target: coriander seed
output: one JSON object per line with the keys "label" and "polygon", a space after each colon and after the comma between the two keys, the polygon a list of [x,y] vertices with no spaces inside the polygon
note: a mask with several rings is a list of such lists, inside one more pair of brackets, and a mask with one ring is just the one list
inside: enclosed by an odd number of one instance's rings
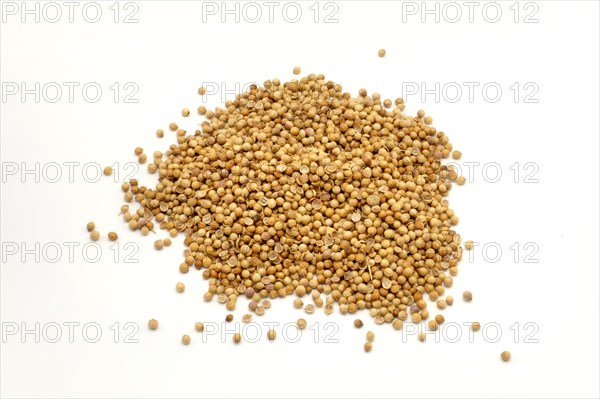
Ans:
{"label": "coriander seed", "polygon": [[368,331],[366,334],[366,338],[368,342],[373,342],[375,337],[374,333],[372,331]]}
{"label": "coriander seed", "polygon": [[95,228],[95,223],[93,222],[88,222],[86,227],[88,231],[88,232],[92,232]]}
{"label": "coriander seed", "polygon": [[158,321],[154,319],[150,319],[148,322],[148,326],[150,330],[156,330],[158,327]]}
{"label": "coriander seed", "polygon": [[381,57],[385,57],[386,53],[386,50],[384,49],[380,49],[378,52],[378,56]]}
{"label": "coriander seed", "polygon": [[267,336],[269,341],[274,341],[276,337],[276,335],[275,330],[269,328]]}
{"label": "coriander seed", "polygon": [[98,231],[94,230],[90,233],[90,237],[92,241],[98,241],[100,238],[100,233]]}
{"label": "coriander seed", "polygon": [[189,345],[191,341],[191,339],[189,335],[183,335],[181,339],[181,340],[184,346],[185,345]]}
{"label": "coriander seed", "polygon": [[181,282],[178,282],[176,285],[176,292],[181,293],[183,293],[185,289],[185,285]]}
{"label": "coriander seed", "polygon": [[467,302],[471,302],[472,300],[472,293],[469,291],[464,291],[463,294],[463,300]]}
{"label": "coriander seed", "polygon": [[297,320],[296,324],[298,328],[298,329],[302,330],[306,328],[307,324],[306,320],[302,318],[301,318]]}
{"label": "coriander seed", "polygon": [[240,333],[235,333],[233,336],[233,341],[235,344],[239,344],[241,342],[242,338]]}
{"label": "coriander seed", "polygon": [[301,73],[301,68],[299,66],[295,66],[293,69],[293,74],[298,75]]}
{"label": "coriander seed", "polygon": [[357,328],[362,328],[363,324],[362,320],[359,319],[355,319],[354,322],[354,326]]}
{"label": "coriander seed", "polygon": [[113,174],[113,170],[111,166],[106,166],[103,170],[104,175],[109,176]]}
{"label": "coriander seed", "polygon": [[195,325],[195,330],[199,332],[203,332],[204,330],[204,324],[201,322],[196,322]]}
{"label": "coriander seed", "polygon": [[401,330],[403,327],[403,321],[399,319],[395,319],[392,324],[393,328],[396,330]]}
{"label": "coriander seed", "polygon": [[115,241],[119,238],[118,237],[117,233],[111,231],[111,232],[108,233],[108,236],[109,240],[114,241]]}
{"label": "coriander seed", "polygon": [[181,112],[182,116],[185,117],[189,116],[190,112],[189,109],[185,108],[183,108]]}
{"label": "coriander seed", "polygon": [[364,347],[364,351],[368,353],[369,352],[372,350],[372,342],[365,342]]}
{"label": "coriander seed", "polygon": [[502,361],[506,362],[510,360],[511,358],[511,353],[508,351],[504,351],[501,353],[501,357]]}
{"label": "coriander seed", "polygon": [[475,332],[480,330],[481,326],[479,322],[473,322],[470,327],[472,331],[474,331]]}
{"label": "coriander seed", "polygon": [[157,129],[156,133],[156,137],[161,138],[165,137],[164,136],[164,130],[160,129]]}
{"label": "coriander seed", "polygon": [[462,155],[462,153],[461,152],[456,150],[452,152],[452,158],[456,160],[460,159]]}

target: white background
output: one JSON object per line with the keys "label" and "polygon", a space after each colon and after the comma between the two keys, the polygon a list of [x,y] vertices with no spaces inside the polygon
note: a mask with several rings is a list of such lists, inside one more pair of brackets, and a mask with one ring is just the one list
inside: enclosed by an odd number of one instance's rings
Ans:
{"label": "white background", "polygon": [[[201,2],[137,1],[136,23],[123,23],[124,4],[116,24],[110,2],[100,4],[103,13],[99,23],[89,23],[81,16],[82,2],[69,23],[66,6],[57,23],[4,13],[0,32],[2,97],[0,121],[2,170],[1,217],[2,264],[1,271],[1,396],[6,397],[315,397],[598,397],[598,264],[598,93],[599,3],[542,1],[529,4],[498,1],[502,14],[497,23],[486,22],[479,3],[469,23],[467,5],[457,2],[463,18],[452,24],[453,10],[439,2],[440,20],[431,15],[421,22],[421,1],[414,16],[408,3],[339,1],[314,19],[313,2],[301,2],[302,18],[297,24],[286,21],[278,7],[271,24],[261,1],[262,21],[252,23],[203,14]],[[81,172],[84,163],[119,164],[120,181],[136,147],[165,151],[174,140],[167,127],[173,120],[191,132],[201,120],[194,110],[205,102],[212,107],[222,104],[223,89],[203,99],[195,92],[201,84],[225,85],[230,89],[271,78],[290,79],[295,64],[306,73],[323,73],[353,94],[363,87],[393,99],[404,94],[410,115],[423,107],[463,154],[462,162],[480,162],[468,185],[453,188],[449,201],[461,220],[456,230],[466,239],[501,248],[503,254],[483,257],[481,246],[463,262],[450,294],[456,298],[454,307],[443,312],[448,322],[497,323],[503,333],[498,343],[490,343],[494,331],[479,332],[471,344],[465,326],[458,343],[436,342],[433,335],[423,344],[412,335],[395,331],[389,325],[375,326],[367,314],[358,315],[367,324],[359,331],[352,326],[353,316],[306,314],[291,307],[292,297],[276,301],[260,322],[288,323],[304,316],[320,333],[315,344],[314,331],[306,330],[298,344],[285,341],[280,327],[277,341],[236,345],[212,335],[205,344],[193,328],[194,321],[221,322],[226,312],[223,306],[201,300],[208,285],[196,270],[180,275],[182,237],[161,253],[151,247],[155,238],[132,234],[117,214],[123,195],[112,177],[90,184]],[[61,100],[51,103],[52,92],[42,93],[38,104],[33,96],[7,95],[5,88],[23,82],[31,89],[36,84],[79,82],[72,104],[65,86]],[[6,253],[11,242],[31,248],[57,243],[64,251],[57,263],[47,261],[54,253],[36,259]],[[96,264],[85,261],[80,247],[89,241],[84,224],[93,219],[102,234],[102,257]],[[81,96],[82,85],[95,81],[104,90],[99,101],[91,104]],[[81,329],[85,323],[97,323],[103,331],[98,343],[87,343]],[[423,83],[432,90],[438,81],[440,98],[405,93]],[[105,235],[112,229],[121,235],[117,263]],[[125,242],[139,244],[138,263],[125,263]],[[126,322],[138,324],[137,343],[124,343]],[[32,328],[40,322],[40,336],[7,333],[12,326]],[[373,351],[367,355],[361,348],[368,328],[376,333]],[[136,103],[124,103],[124,84],[137,84]],[[337,324],[336,343],[325,343],[325,322]],[[451,81],[463,87],[461,100],[451,103],[456,94],[442,91]],[[54,184],[48,167],[52,161],[61,165],[62,178]],[[481,88],[489,82],[503,90],[496,103],[493,90],[485,98]],[[503,175],[493,184],[495,167],[482,176],[482,166],[495,161]],[[48,323],[63,325],[59,343],[49,343],[55,333]],[[80,242],[70,262],[64,242]],[[149,318],[159,319],[160,329],[151,333],[145,326]],[[474,301],[468,305],[459,298],[465,288],[473,292]],[[155,184],[143,167],[137,175],[143,184]],[[38,161],[40,176],[20,174],[22,167],[33,169]],[[78,162],[71,183],[64,162]],[[81,323],[69,343],[67,322]],[[501,351],[510,350],[514,358],[507,364],[498,359]],[[190,347],[181,346],[180,338],[185,332],[193,337]],[[174,293],[177,280],[188,286],[184,295]],[[238,301],[237,322],[246,311],[246,301]],[[116,104],[110,86],[117,82],[121,88]],[[335,10],[336,23],[324,23],[325,15]],[[179,115],[184,106],[193,111],[187,121]],[[471,100],[465,82],[477,83]],[[165,128],[165,139],[154,137],[156,128]],[[120,335],[114,343],[113,323],[119,323]],[[388,50],[385,58],[376,57],[379,47]],[[8,172],[15,163],[20,170],[14,176]],[[509,168],[518,161],[521,174]]]}

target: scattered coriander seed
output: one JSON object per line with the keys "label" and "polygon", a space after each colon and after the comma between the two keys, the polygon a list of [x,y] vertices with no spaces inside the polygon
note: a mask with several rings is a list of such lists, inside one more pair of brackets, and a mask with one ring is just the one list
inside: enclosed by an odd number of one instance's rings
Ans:
{"label": "scattered coriander seed", "polygon": [[501,359],[506,362],[510,360],[511,358],[511,353],[508,351],[503,351],[501,354]]}
{"label": "scattered coriander seed", "polygon": [[416,324],[421,322],[422,321],[422,317],[421,314],[417,313],[413,313],[412,315],[411,313],[411,318],[412,322]]}
{"label": "scattered coriander seed", "polygon": [[456,160],[460,159],[462,155],[462,153],[460,151],[456,150],[452,152],[452,158]]}
{"label": "scattered coriander seed", "polygon": [[445,300],[441,299],[436,302],[438,308],[441,309],[445,309],[447,305],[447,302]]}
{"label": "scattered coriander seed", "polygon": [[175,123],[170,123],[169,125],[169,129],[172,131],[174,131],[178,130],[178,125]]}
{"label": "scattered coriander seed", "polygon": [[188,265],[185,263],[181,263],[179,267],[179,271],[184,274],[189,272],[189,265]]}
{"label": "scattered coriander seed", "polygon": [[157,137],[159,138],[163,138],[164,136],[164,130],[160,129],[157,129],[156,134]]}
{"label": "scattered coriander seed", "polygon": [[138,158],[138,162],[141,164],[145,164],[147,160],[147,155],[145,154],[140,154]]}
{"label": "scattered coriander seed", "polygon": [[433,122],[433,121],[432,117],[428,116],[427,115],[424,119],[424,123],[427,125],[431,125]]}
{"label": "scattered coriander seed", "polygon": [[266,299],[264,299],[261,304],[262,304],[263,308],[268,309],[271,307],[271,303],[270,300]]}
{"label": "scattered coriander seed", "polygon": [[364,347],[364,351],[368,353],[369,352],[372,350],[372,342],[365,342]]}
{"label": "scattered coriander seed", "polygon": [[113,170],[111,166],[106,166],[103,170],[104,175],[109,176],[113,174]]}
{"label": "scattered coriander seed", "polygon": [[117,233],[111,231],[111,232],[108,233],[108,236],[109,240],[114,241],[115,241],[119,238],[118,237]]}
{"label": "scattered coriander seed", "polygon": [[199,332],[205,331],[204,330],[204,324],[201,322],[196,322],[195,325],[195,330]]}
{"label": "scattered coriander seed", "polygon": [[[460,185],[464,185],[466,182],[466,178],[463,176],[459,176],[456,181],[457,184]],[[471,248],[467,248],[466,245],[464,246],[468,249],[471,249],[472,247]]]}
{"label": "scattered coriander seed", "polygon": [[451,296],[447,296],[445,300],[447,305],[450,306],[454,305],[453,304],[453,297]]}
{"label": "scattered coriander seed", "polygon": [[481,327],[480,323],[478,322],[474,322],[470,324],[472,325],[470,326],[472,331],[479,331]]}
{"label": "scattered coriander seed", "polygon": [[240,333],[235,333],[233,336],[233,341],[235,344],[239,344],[241,342],[242,338]]}
{"label": "scattered coriander seed", "polygon": [[143,149],[140,147],[136,147],[134,151],[134,154],[137,156],[141,156],[139,155],[143,154]]}
{"label": "scattered coriander seed", "polygon": [[95,223],[93,222],[88,222],[86,227],[88,231],[88,232],[92,232],[95,228]]}
{"label": "scattered coriander seed", "polygon": [[389,108],[392,106],[392,101],[389,99],[385,99],[383,103],[384,107]]}
{"label": "scattered coriander seed", "polygon": [[375,337],[374,333],[372,331],[368,331],[366,334],[366,338],[368,342],[373,342]]}
{"label": "scattered coriander seed", "polygon": [[231,322],[233,319],[233,315],[231,314],[227,314],[225,320],[227,322]]}
{"label": "scattered coriander seed", "polygon": [[185,117],[189,116],[190,112],[188,108],[183,108],[181,112],[183,117]]}
{"label": "scattered coriander seed", "polygon": [[202,86],[198,89],[198,94],[203,95],[207,94],[206,93],[206,88]]}
{"label": "scattered coriander seed", "polygon": [[191,339],[189,335],[183,335],[181,339],[181,340],[184,346],[185,345],[189,345],[191,341]]}
{"label": "scattered coriander seed", "polygon": [[94,230],[90,233],[90,237],[92,241],[98,241],[100,238],[100,233],[98,231]]}
{"label": "scattered coriander seed", "polygon": [[465,249],[469,250],[473,249],[474,245],[474,244],[472,240],[468,240],[464,242],[464,245]]}
{"label": "scattered coriander seed", "polygon": [[185,285],[181,282],[178,282],[176,285],[176,291],[179,293],[183,293],[185,289]]}
{"label": "scattered coriander seed", "polygon": [[385,57],[386,53],[386,50],[384,49],[380,49],[378,52],[378,56],[381,57]]}
{"label": "scattered coriander seed", "polygon": [[314,313],[315,309],[315,306],[311,304],[309,304],[305,306],[304,309],[307,314],[311,314]]}
{"label": "scattered coriander seed", "polygon": [[445,319],[443,315],[439,314],[437,315],[436,315],[434,319],[438,325],[444,323]]}
{"label": "scattered coriander seed", "polygon": [[472,300],[472,293],[469,291],[464,291],[463,294],[463,300],[467,302],[471,302]]}
{"label": "scattered coriander seed", "polygon": [[165,247],[171,246],[172,242],[170,238],[166,238],[162,240],[163,243]]}
{"label": "scattered coriander seed", "polygon": [[260,316],[264,315],[265,311],[264,307],[260,306],[257,306],[255,312],[258,316]]}
{"label": "scattered coriander seed", "polygon": [[429,330],[434,331],[438,329],[438,324],[435,320],[431,320],[427,323],[428,325]]}
{"label": "scattered coriander seed", "polygon": [[159,239],[154,242],[154,245],[155,249],[160,250],[162,250],[164,245],[163,241]]}
{"label": "scattered coriander seed", "polygon": [[301,68],[299,66],[295,66],[293,69],[293,74],[298,75],[301,73]]}
{"label": "scattered coriander seed", "polygon": [[301,318],[297,320],[296,324],[298,328],[298,329],[302,330],[306,328],[307,324],[306,320],[302,318]]}
{"label": "scattered coriander seed", "polygon": [[426,340],[426,333],[422,331],[420,332],[419,332],[418,336],[418,340],[422,342],[425,342]]}
{"label": "scattered coriander seed", "polygon": [[395,319],[392,324],[393,328],[396,330],[401,330],[403,327],[403,321],[399,319]]}
{"label": "scattered coriander seed", "polygon": [[354,326],[357,328],[359,328],[363,327],[363,324],[362,320],[358,319],[355,319],[354,322]]}
{"label": "scattered coriander seed", "polygon": [[207,111],[206,107],[204,106],[199,106],[197,110],[198,114],[201,115],[206,115]]}
{"label": "scattered coriander seed", "polygon": [[148,326],[150,330],[156,330],[158,327],[158,321],[154,319],[150,319],[148,322]]}
{"label": "scattered coriander seed", "polygon": [[242,322],[246,324],[251,322],[252,318],[252,315],[250,314],[244,314],[242,317]]}
{"label": "scattered coriander seed", "polygon": [[293,304],[296,309],[301,309],[304,305],[304,304],[302,300],[298,298],[293,301]]}
{"label": "scattered coriander seed", "polygon": [[276,337],[276,333],[275,330],[271,329],[269,329],[267,334],[269,341],[274,341]]}

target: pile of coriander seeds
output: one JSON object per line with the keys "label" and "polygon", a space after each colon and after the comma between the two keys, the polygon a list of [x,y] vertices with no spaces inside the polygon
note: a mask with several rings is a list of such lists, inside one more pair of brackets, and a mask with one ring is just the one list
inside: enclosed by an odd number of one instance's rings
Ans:
{"label": "pile of coriander seeds", "polygon": [[[283,83],[277,79],[253,86],[219,109],[207,110],[203,105],[197,109],[202,119],[199,130],[188,132],[171,123],[169,127],[177,141],[164,153],[157,151],[147,169],[159,178],[153,188],[140,186],[136,179],[122,185],[126,201],[140,204],[136,213],[122,207],[124,218],[131,229],[147,234],[157,226],[173,237],[183,234],[186,248],[179,269],[183,274],[198,269],[209,284],[203,299],[210,301],[215,297],[230,310],[235,309],[239,296],[248,297],[250,310],[260,315],[264,313],[263,299],[289,296],[311,296],[315,306],[330,314],[335,306],[342,313],[354,313],[366,308],[377,324],[396,322],[395,327],[408,318],[416,322],[430,318],[425,299],[439,302],[458,271],[457,266],[462,255],[461,238],[452,228],[459,222],[446,199],[454,183],[463,184],[465,180],[452,167],[443,165],[442,159],[459,156],[444,133],[431,126],[432,118],[419,111],[416,116],[405,115],[403,99],[384,100],[376,93],[369,95],[364,88],[355,97],[322,75],[312,74]],[[156,136],[163,137],[170,133],[159,130]],[[185,108],[181,115],[187,117],[191,114]]]}

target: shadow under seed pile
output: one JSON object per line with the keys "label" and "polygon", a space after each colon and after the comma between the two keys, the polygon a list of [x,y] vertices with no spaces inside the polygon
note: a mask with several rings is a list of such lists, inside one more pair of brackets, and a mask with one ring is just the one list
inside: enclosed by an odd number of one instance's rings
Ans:
{"label": "shadow under seed pile", "polygon": [[[445,199],[454,180],[462,183],[455,171],[441,164],[441,159],[449,157],[452,148],[446,135],[430,126],[432,120],[421,111],[414,117],[405,115],[403,100],[397,98],[394,108],[386,109],[377,93],[369,97],[363,88],[357,98],[343,92],[341,86],[317,74],[284,83],[276,80],[264,82],[264,87],[255,86],[213,111],[200,106],[199,113],[207,117],[193,135],[171,124],[171,129],[177,131],[177,143],[155,160],[158,183],[154,189],[139,186],[136,180],[125,186],[126,197],[141,204],[143,217],[128,221],[132,229],[147,229],[152,219],[172,235],[185,234],[185,259],[179,269],[185,273],[194,265],[210,283],[204,300],[211,300],[215,294],[232,311],[239,295],[246,295],[256,305],[263,298],[283,297],[288,295],[325,294],[329,308],[336,301],[342,313],[353,313],[366,307],[379,323],[406,320],[408,310],[420,321],[429,315],[422,301],[424,294],[435,300],[444,294],[444,286],[450,286],[462,253],[460,238],[451,227],[459,222]],[[249,306],[255,311],[263,306]]]}

